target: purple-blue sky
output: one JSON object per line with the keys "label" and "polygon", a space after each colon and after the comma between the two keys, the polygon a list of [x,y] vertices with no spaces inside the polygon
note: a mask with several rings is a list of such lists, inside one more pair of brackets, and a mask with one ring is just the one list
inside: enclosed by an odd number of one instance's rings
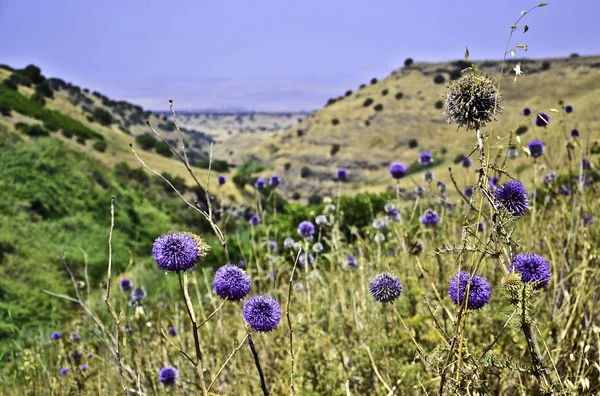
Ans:
{"label": "purple-blue sky", "polygon": [[[0,0],[0,62],[19,68],[34,62],[46,75],[60,78],[105,94],[114,99],[127,100],[155,110],[167,109],[167,99],[174,99],[178,109],[209,108],[243,108],[255,110],[310,110],[321,107],[326,101],[375,77],[381,78],[402,65],[405,58],[411,57],[417,61],[434,61],[460,59],[468,45],[472,59],[497,59],[502,57],[511,25],[523,10],[535,5],[537,1],[509,0],[417,0],[302,0],[209,0]],[[600,54],[599,28],[600,0],[556,0],[524,17],[531,30],[526,34],[517,33],[512,44],[528,43],[530,58],[566,56],[574,52],[584,55]]]}

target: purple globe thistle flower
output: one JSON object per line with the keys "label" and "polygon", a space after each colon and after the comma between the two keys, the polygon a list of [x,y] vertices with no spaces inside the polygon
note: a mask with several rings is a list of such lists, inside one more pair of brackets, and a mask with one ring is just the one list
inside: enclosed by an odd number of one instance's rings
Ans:
{"label": "purple globe thistle flower", "polygon": [[462,77],[450,82],[447,88],[445,105],[443,114],[447,117],[447,123],[455,122],[459,127],[464,127],[468,130],[474,130],[482,127],[493,120],[496,115],[501,113],[503,109],[500,103],[502,99],[500,92],[498,92],[495,81],[488,77],[479,73],[465,73]]}
{"label": "purple globe thistle flower", "polygon": [[432,164],[433,162],[433,158],[431,153],[429,152],[421,152],[419,156],[419,157],[418,161],[421,166],[428,166]]}
{"label": "purple globe thistle flower", "polygon": [[126,278],[123,278],[120,282],[120,289],[125,292],[126,292],[132,289],[133,285],[132,281]]}
{"label": "purple globe thistle flower", "polygon": [[168,334],[172,337],[174,337],[178,335],[178,329],[172,326],[169,326],[167,330]]}
{"label": "purple globe thistle flower", "polygon": [[387,212],[387,216],[386,216],[388,221],[400,221],[400,214],[398,210],[398,209],[393,208],[391,211]]}
{"label": "purple globe thistle flower", "polygon": [[578,138],[580,135],[580,133],[578,129],[572,129],[570,133],[572,138]]}
{"label": "purple globe thistle flower", "polygon": [[567,196],[571,195],[572,192],[568,185],[569,184],[563,184],[559,189],[560,194]]}
{"label": "purple globe thistle flower", "polygon": [[519,272],[521,275],[521,281],[524,283],[533,283],[535,289],[540,289],[545,287],[548,285],[551,275],[551,269],[549,264],[542,256],[531,253],[522,253],[514,256],[512,264],[509,268],[509,272]]}
{"label": "purple globe thistle flower", "polygon": [[215,292],[219,297],[233,301],[238,301],[245,297],[250,292],[251,278],[243,270],[236,266],[227,263],[216,271],[213,283],[213,287]]}
{"label": "purple globe thistle flower", "polygon": [[377,244],[380,244],[384,242],[385,240],[385,235],[383,233],[379,232],[375,235],[374,240]]}
{"label": "purple globe thistle flower", "polygon": [[133,301],[137,302],[141,301],[145,299],[147,295],[147,293],[143,287],[137,287],[135,288],[134,288],[131,294],[131,297]]}
{"label": "purple globe thistle flower", "polygon": [[430,170],[425,170],[422,177],[425,182],[432,182],[434,179],[434,175],[432,171]]}
{"label": "purple globe thistle flower", "polygon": [[587,158],[583,158],[581,162],[581,165],[583,169],[588,169],[592,166]]}
{"label": "purple globe thistle flower", "polygon": [[241,258],[238,262],[237,266],[240,268],[243,268],[241,269],[245,268],[245,261],[242,259]]}
{"label": "purple globe thistle flower", "polygon": [[340,181],[344,182],[348,180],[348,173],[346,169],[344,168],[339,168],[336,173],[336,178],[339,182]]}
{"label": "purple globe thistle flower", "polygon": [[281,316],[281,309],[279,303],[270,296],[252,296],[243,306],[243,313],[244,317],[252,329],[259,332],[268,332],[274,330],[280,322]]}
{"label": "purple globe thistle flower", "polygon": [[291,249],[294,245],[295,242],[293,238],[289,237],[286,237],[284,241],[284,245],[287,249]]}
{"label": "purple globe thistle flower", "polygon": [[468,198],[470,198],[474,195],[475,189],[473,186],[467,186],[463,188],[463,195]]}
{"label": "purple globe thistle flower", "polygon": [[277,175],[272,175],[270,179],[269,178],[269,183],[271,187],[275,188],[279,186],[281,182],[281,178]]}
{"label": "purple globe thistle flower", "polygon": [[482,308],[489,303],[491,295],[491,286],[487,279],[482,276],[474,275],[469,285],[470,273],[461,271],[460,273],[455,275],[450,282],[449,286],[448,293],[455,305],[459,306],[463,304],[467,288],[469,287],[469,292],[467,304],[467,308],[471,310],[477,310]]}
{"label": "purple globe thistle flower", "polygon": [[519,156],[519,152],[516,147],[510,147],[507,152],[507,155],[509,159],[515,159]]}
{"label": "purple globe thistle flower", "polygon": [[482,221],[480,221],[477,227],[477,231],[482,232],[484,232],[486,229],[486,224]]}
{"label": "purple globe thistle flower", "polygon": [[253,215],[252,215],[249,221],[250,225],[254,227],[255,226],[259,225],[260,221],[259,215],[255,214]]}
{"label": "purple globe thistle flower", "polygon": [[7,363],[13,362],[11,361],[13,360],[11,356],[7,356],[6,359],[5,359]]}
{"label": "purple globe thistle flower", "polygon": [[434,211],[430,209],[428,209],[420,218],[421,223],[426,227],[430,227],[435,226],[439,222],[439,218],[438,214]]}
{"label": "purple globe thistle flower", "polygon": [[78,341],[80,340],[80,336],[79,333],[72,333],[70,336],[70,340],[73,341]]}
{"label": "purple globe thistle flower", "polygon": [[564,108],[565,113],[570,114],[568,113],[572,113],[574,109],[572,105],[566,105]]}
{"label": "purple globe thistle flower", "polygon": [[308,238],[313,237],[315,230],[315,228],[312,222],[308,221],[304,221],[299,224],[298,229],[298,233],[304,238]]}
{"label": "purple globe thistle flower", "polygon": [[529,203],[527,190],[523,184],[515,180],[510,180],[496,190],[494,194],[496,198],[509,213],[514,216],[517,217],[523,216],[527,211]]}
{"label": "purple globe thistle flower", "polygon": [[87,371],[89,369],[89,365],[85,363],[80,366],[81,371]]}
{"label": "purple globe thistle flower", "polygon": [[51,335],[51,340],[56,341],[62,338],[62,333],[58,332],[53,332]]}
{"label": "purple globe thistle flower", "polygon": [[393,179],[399,179],[405,176],[407,172],[407,169],[405,165],[399,162],[395,162],[390,165],[388,170]]}
{"label": "purple globe thistle flower", "polygon": [[583,217],[583,223],[584,227],[586,227],[596,222],[594,216],[590,215],[587,215]]}
{"label": "purple globe thistle flower", "polygon": [[372,224],[375,229],[380,230],[387,228],[388,225],[386,220],[382,218],[376,218],[373,222]]}
{"label": "purple globe thistle flower", "polygon": [[354,255],[350,254],[348,254],[345,262],[345,266],[352,269],[358,267],[358,262]]}
{"label": "purple globe thistle flower", "polygon": [[461,166],[464,168],[469,168],[472,164],[472,160],[468,157],[464,157],[461,162]]}
{"label": "purple globe thistle flower", "polygon": [[548,125],[550,121],[550,117],[545,113],[543,112],[541,112],[537,114],[535,121],[536,126],[540,127],[544,127]]}
{"label": "purple globe thistle flower", "polygon": [[315,219],[315,223],[320,226],[323,225],[327,224],[327,217],[324,215],[318,215]]}
{"label": "purple globe thistle flower", "polygon": [[77,351],[73,351],[70,356],[73,360],[78,362],[82,358],[82,354],[81,353]]}
{"label": "purple globe thistle flower", "polygon": [[308,265],[310,265],[314,264],[315,260],[315,258],[313,254],[312,253],[308,253],[305,257],[305,255],[303,252],[299,257],[299,265],[300,263],[303,267],[305,264],[306,256],[308,256]]}
{"label": "purple globe thistle flower", "polygon": [[392,303],[403,293],[403,287],[398,277],[388,272],[381,272],[374,277],[370,283],[369,289],[372,296],[377,302],[388,303]]}
{"label": "purple globe thistle flower", "polygon": [[529,116],[531,113],[531,109],[527,107],[522,110],[522,114],[525,116]]}
{"label": "purple globe thistle flower", "polygon": [[534,141],[529,142],[528,147],[532,157],[537,158],[544,154],[544,145],[541,141],[537,140],[532,140]]}
{"label": "purple globe thistle flower", "polygon": [[271,240],[271,241],[268,242],[268,248],[270,251],[274,251],[277,250],[277,246],[276,242]]}
{"label": "purple globe thistle flower", "polygon": [[266,185],[265,180],[262,178],[258,178],[255,183],[254,185],[255,189],[260,190],[261,190],[265,189]]}
{"label": "purple globe thistle flower", "polygon": [[226,182],[226,177],[223,175],[219,175],[217,178],[217,184],[220,186],[224,185]]}
{"label": "purple globe thistle flower", "polygon": [[437,188],[439,192],[443,194],[444,193],[447,191],[447,186],[444,182],[440,181],[438,181],[436,185]]}
{"label": "purple globe thistle flower", "polygon": [[168,386],[175,384],[177,382],[179,375],[177,369],[173,367],[169,366],[162,368],[159,373],[159,381]]}
{"label": "purple globe thistle flower", "polygon": [[318,253],[322,252],[324,248],[322,244],[323,243],[318,242],[314,244],[312,248],[314,252]]}
{"label": "purple globe thistle flower", "polygon": [[198,257],[198,247],[192,236],[186,233],[175,232],[162,235],[155,240],[152,251],[152,254],[158,267],[165,271],[173,272],[184,271],[193,268],[196,264]]}
{"label": "purple globe thistle flower", "polygon": [[69,370],[69,369],[64,367],[60,369],[59,374],[62,378],[63,377],[67,375]]}
{"label": "purple globe thistle flower", "polygon": [[425,188],[423,186],[419,185],[417,185],[414,190],[416,195],[419,197],[423,197],[425,193]]}
{"label": "purple globe thistle flower", "polygon": [[494,176],[489,178],[489,185],[491,189],[495,190],[497,187],[498,181],[499,183],[499,178]]}
{"label": "purple globe thistle flower", "polygon": [[556,172],[552,171],[543,176],[543,177],[542,181],[544,185],[546,185],[554,183],[557,179],[558,176]]}

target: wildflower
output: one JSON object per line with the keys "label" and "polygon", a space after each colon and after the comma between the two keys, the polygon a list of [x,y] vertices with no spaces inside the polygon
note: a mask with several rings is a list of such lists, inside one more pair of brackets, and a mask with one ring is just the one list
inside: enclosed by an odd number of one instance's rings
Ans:
{"label": "wildflower", "polygon": [[472,160],[468,157],[464,157],[461,162],[461,166],[464,168],[469,168],[472,164]]}
{"label": "wildflower", "polygon": [[81,360],[82,356],[82,354],[81,353],[77,351],[73,351],[70,356],[74,361],[78,361]]}
{"label": "wildflower", "polygon": [[542,256],[531,253],[522,253],[514,256],[512,264],[509,268],[509,272],[519,272],[521,276],[521,281],[524,283],[533,283],[534,289],[541,289],[548,285],[551,275],[551,271],[550,266],[546,260]]}
{"label": "wildflower", "polygon": [[237,266],[240,268],[245,268],[245,261],[242,259],[241,258],[238,262]]}
{"label": "wildflower", "polygon": [[296,291],[302,291],[304,290],[304,286],[300,283],[298,282],[293,285],[293,290]]}
{"label": "wildflower", "polygon": [[376,218],[373,222],[372,224],[375,229],[379,230],[387,228],[387,224],[388,225],[385,219],[381,218]]}
{"label": "wildflower", "polygon": [[516,147],[510,147],[507,152],[507,155],[509,159],[515,159],[519,156],[519,152]]}
{"label": "wildflower", "polygon": [[537,158],[541,156],[544,152],[544,145],[541,141],[537,140],[532,140],[534,141],[529,142],[528,147],[532,157]]}
{"label": "wildflower", "polygon": [[527,211],[529,203],[527,191],[524,185],[515,180],[510,180],[496,190],[494,194],[496,198],[509,213],[516,217],[523,216]]}
{"label": "wildflower", "polygon": [[536,126],[540,127],[544,127],[548,125],[550,121],[550,117],[545,113],[543,112],[541,112],[537,114],[535,121]]}
{"label": "wildflower", "polygon": [[226,182],[226,177],[223,175],[219,175],[217,178],[217,184],[220,186],[224,185]]}
{"label": "wildflower", "polygon": [[172,337],[174,337],[178,335],[178,331],[177,328],[170,326],[169,326],[167,330],[168,334]]}
{"label": "wildflower", "polygon": [[578,129],[572,129],[570,133],[572,138],[578,138],[580,135],[580,133]]}
{"label": "wildflower", "polygon": [[260,223],[260,219],[258,215],[257,214],[253,214],[255,215],[252,215],[249,221],[250,225],[252,226],[256,226]]}
{"label": "wildflower", "polygon": [[60,369],[59,374],[62,378],[63,377],[67,375],[69,370],[69,369],[64,367]]}
{"label": "wildflower", "polygon": [[89,365],[85,363],[80,366],[81,371],[87,371],[89,369]]}
{"label": "wildflower", "polygon": [[289,237],[286,237],[284,241],[284,246],[289,249],[291,249],[294,245],[295,242],[293,238]]}
{"label": "wildflower", "polygon": [[425,226],[428,227],[434,226],[439,222],[439,218],[438,214],[434,211],[430,209],[428,209],[420,218],[421,223]]}
{"label": "wildflower", "polygon": [[419,156],[419,157],[418,161],[420,165],[425,166],[431,165],[433,162],[432,154],[429,152],[421,152]]}
{"label": "wildflower", "polygon": [[583,169],[589,169],[591,167],[590,164],[589,160],[585,158],[583,158],[581,162],[581,165]]}
{"label": "wildflower", "polygon": [[314,252],[319,253],[322,251],[323,251],[323,245],[319,242],[318,242],[314,244],[312,248]]}
{"label": "wildflower", "polygon": [[499,178],[494,176],[489,178],[489,185],[491,189],[495,190],[497,187],[497,183],[499,182]]}
{"label": "wildflower", "polygon": [[473,186],[467,186],[463,188],[463,195],[468,198],[470,198],[474,195],[475,189]]}
{"label": "wildflower", "polygon": [[482,232],[484,232],[486,228],[486,226],[484,222],[482,221],[480,221],[477,227],[477,231]]}
{"label": "wildflower", "polygon": [[298,229],[298,233],[304,238],[308,238],[313,236],[315,231],[315,228],[311,221],[304,221],[299,224]]}
{"label": "wildflower", "polygon": [[346,169],[344,168],[339,168],[337,171],[336,175],[336,179],[339,181],[340,181],[344,182],[348,180],[348,173]]}
{"label": "wildflower", "polygon": [[525,116],[529,116],[531,113],[531,109],[527,107],[522,110],[522,114]]}
{"label": "wildflower", "polygon": [[358,266],[358,262],[354,255],[350,254],[348,254],[345,262],[345,266],[348,268],[357,268]]}
{"label": "wildflower", "polygon": [[277,246],[276,242],[271,240],[271,241],[268,242],[268,247],[270,251],[275,251],[277,250]]}
{"label": "wildflower", "polygon": [[389,172],[393,179],[399,179],[405,176],[407,172],[407,169],[405,165],[399,162],[394,162],[396,163],[392,163],[389,167]]}
{"label": "wildflower", "polygon": [[261,190],[265,189],[266,185],[265,180],[262,178],[258,178],[255,182],[254,186],[256,190]]}
{"label": "wildflower", "polygon": [[11,356],[7,356],[6,359],[5,359],[7,363],[13,362],[11,361],[13,360]]}
{"label": "wildflower", "polygon": [[568,184],[563,184],[559,189],[560,194],[567,196],[571,195],[572,192]]}
{"label": "wildflower", "polygon": [[190,234],[177,232],[178,233],[170,233],[161,236],[156,239],[153,246],[152,253],[157,265],[163,270],[171,272],[185,271],[194,267],[198,259],[198,247],[194,239]]}
{"label": "wildflower", "polygon": [[444,193],[447,191],[447,186],[444,182],[440,181],[438,181],[436,185],[437,188],[439,192],[443,194]]}
{"label": "wildflower", "polygon": [[62,333],[58,332],[53,332],[51,335],[51,340],[55,341],[61,339],[62,337]]}
{"label": "wildflower", "polygon": [[78,341],[80,340],[80,336],[79,333],[72,333],[70,336],[70,340],[73,341]]}
{"label": "wildflower", "polygon": [[159,373],[159,381],[168,386],[171,385],[175,384],[178,379],[179,374],[176,368],[169,366],[162,368]]}
{"label": "wildflower", "polygon": [[133,329],[133,325],[130,323],[125,323],[123,326],[123,331],[127,333],[132,331]]}
{"label": "wildflower", "polygon": [[243,270],[236,266],[230,264],[226,264],[218,269],[215,274],[213,285],[214,291],[219,297],[233,301],[238,301],[245,297],[250,291],[251,278]]}
{"label": "wildflower", "polygon": [[270,179],[269,178],[269,183],[271,187],[275,188],[279,186],[281,182],[281,178],[277,175],[272,175]]}
{"label": "wildflower", "polygon": [[374,277],[370,283],[369,290],[374,299],[378,302],[387,303],[391,303],[397,299],[403,292],[403,287],[398,277],[388,272],[381,272]]}
{"label": "wildflower", "polygon": [[434,175],[432,171],[430,170],[425,170],[423,174],[423,180],[426,182],[432,182],[434,179]]}
{"label": "wildflower", "polygon": [[397,209],[393,209],[387,213],[387,220],[390,221],[400,221],[401,218],[400,215],[399,211]]}
{"label": "wildflower", "polygon": [[419,185],[417,185],[414,190],[416,195],[419,197],[423,197],[425,193],[425,188],[423,186]]}
{"label": "wildflower", "polygon": [[424,249],[424,244],[421,240],[417,239],[412,241],[409,244],[409,253],[412,255],[419,255]]}
{"label": "wildflower", "polygon": [[147,293],[144,288],[140,287],[137,287],[132,291],[131,296],[132,300],[136,302],[142,301],[142,300],[146,298],[147,294]]}
{"label": "wildflower", "polygon": [[130,279],[124,278],[120,281],[120,289],[125,292],[130,291],[133,286],[133,284]]}
{"label": "wildflower", "polygon": [[279,323],[281,318],[281,309],[279,303],[269,296],[259,296],[252,296],[244,305],[243,312],[244,317],[252,329],[259,332],[268,332],[275,329]]}
{"label": "wildflower", "polygon": [[335,212],[336,208],[334,204],[329,203],[328,205],[327,203],[324,209],[324,212],[327,213],[331,213]]}
{"label": "wildflower", "polygon": [[570,114],[568,113],[572,113],[574,109],[572,105],[566,105],[564,108],[565,113]]}
{"label": "wildflower", "polygon": [[470,73],[450,82],[447,89],[444,115],[446,115],[448,124],[454,122],[460,127],[464,127],[468,130],[479,129],[494,119],[495,115],[501,113],[503,109],[500,104],[502,97],[496,88],[495,81],[488,77],[477,73]]}
{"label": "wildflower", "polygon": [[[487,279],[482,276],[474,275],[470,283],[467,305],[467,308],[471,310],[478,310],[488,304],[491,296],[491,286]],[[448,293],[455,305],[459,306],[463,304],[471,273],[462,271],[453,277],[449,285]]]}
{"label": "wildflower", "polygon": [[305,264],[306,257],[304,256],[308,256],[308,264],[311,265],[314,263],[315,259],[314,255],[311,253],[306,254],[308,255],[302,254],[300,254],[299,259],[299,263],[304,266]]}
{"label": "wildflower", "polygon": [[396,209],[394,204],[392,203],[386,203],[384,207],[384,211],[387,213],[394,211]]}
{"label": "wildflower", "polygon": [[376,234],[374,238],[375,242],[379,244],[383,243],[385,240],[385,236],[384,234],[379,232],[379,233]]}
{"label": "wildflower", "polygon": [[583,223],[584,227],[586,227],[596,222],[594,216],[590,215],[587,215],[583,217]]}
{"label": "wildflower", "polygon": [[316,224],[320,226],[323,225],[327,224],[327,220],[326,216],[322,215],[318,215],[315,220]]}
{"label": "wildflower", "polygon": [[542,181],[544,185],[552,184],[553,183],[557,180],[558,176],[556,172],[553,171],[543,176]]}

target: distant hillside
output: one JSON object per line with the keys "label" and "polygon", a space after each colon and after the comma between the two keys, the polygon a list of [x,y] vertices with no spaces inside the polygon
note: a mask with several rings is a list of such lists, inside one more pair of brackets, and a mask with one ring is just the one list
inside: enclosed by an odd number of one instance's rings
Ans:
{"label": "distant hillside", "polygon": [[[442,96],[449,80],[459,77],[461,70],[470,64],[463,61],[438,63],[416,63],[395,70],[387,77],[379,81],[374,79],[355,90],[349,90],[340,96],[329,100],[325,107],[308,116],[292,129],[280,132],[248,135],[242,134],[222,144],[227,146],[218,150],[223,158],[231,162],[241,162],[248,158],[255,158],[268,164],[270,171],[280,173],[285,180],[280,190],[289,198],[293,196],[305,198],[313,194],[335,194],[334,172],[340,165],[349,169],[352,185],[344,191],[383,191],[391,185],[387,172],[388,165],[394,161],[401,161],[408,165],[414,163],[421,150],[432,150],[439,159],[435,170],[437,178],[448,182],[447,169],[457,156],[470,154],[473,144],[473,136],[463,130],[457,131],[455,126],[446,124],[441,107]],[[514,73],[503,80],[502,87],[504,112],[498,118],[495,128],[503,135],[517,127],[524,118],[520,111],[526,106],[535,111],[552,108],[561,109],[561,103],[574,105],[576,111],[565,118],[564,112],[551,113],[552,121],[548,128],[533,127],[533,119],[525,122],[526,129],[521,136],[525,143],[534,138],[540,138],[550,143],[562,144],[564,131],[576,127],[584,132],[591,131],[593,139],[600,136],[600,116],[597,110],[600,105],[600,57],[573,57],[561,59],[520,60],[524,76],[513,84]],[[475,62],[480,70],[495,78],[499,75],[500,62],[496,61]],[[513,163],[519,173],[532,163],[522,157]],[[510,71],[519,60],[511,59],[504,72]],[[415,175],[415,182],[422,182],[419,175]]]}

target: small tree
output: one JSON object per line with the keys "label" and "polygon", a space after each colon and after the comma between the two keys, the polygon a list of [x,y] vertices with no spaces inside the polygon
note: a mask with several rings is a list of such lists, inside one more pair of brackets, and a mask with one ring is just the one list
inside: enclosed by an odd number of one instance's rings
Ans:
{"label": "small tree", "polygon": [[518,135],[521,135],[526,133],[528,131],[528,127],[525,125],[521,125],[516,129],[515,133]]}
{"label": "small tree", "polygon": [[440,74],[439,74],[435,76],[433,80],[435,84],[441,84],[445,83],[446,80],[444,76]]}
{"label": "small tree", "polygon": [[373,103],[373,99],[369,98],[367,98],[363,103],[363,107],[368,107]]}
{"label": "small tree", "polygon": [[165,157],[170,158],[173,154],[168,144],[162,141],[158,141],[160,142],[156,142],[155,147],[156,152],[161,155]]}
{"label": "small tree", "polygon": [[414,63],[412,58],[407,58],[404,62],[404,66],[407,67],[409,67]]}
{"label": "small tree", "polygon": [[5,102],[1,101],[0,102],[0,115],[7,117],[10,117],[11,115],[11,109]]}
{"label": "small tree", "polygon": [[156,146],[157,142],[155,138],[150,134],[146,133],[141,135],[136,136],[135,140],[138,145],[144,150],[150,150],[154,148]]}
{"label": "small tree", "polygon": [[378,104],[374,106],[374,110],[379,112],[380,111],[384,110],[383,109],[383,105],[382,104]]}
{"label": "small tree", "polygon": [[333,144],[330,151],[331,156],[334,156],[340,149],[340,145],[338,144]]}
{"label": "small tree", "polygon": [[337,118],[333,118],[335,119],[332,119],[332,123],[334,126],[339,124],[339,120]]}
{"label": "small tree", "polygon": [[442,109],[444,104],[442,100],[437,100],[435,103],[435,108],[438,109]]}
{"label": "small tree", "polygon": [[395,99],[398,100],[402,99],[403,97],[403,93],[401,92],[397,92],[395,95]]}
{"label": "small tree", "polygon": [[309,177],[312,173],[311,169],[309,167],[305,166],[301,168],[300,176],[303,178],[305,178]]}
{"label": "small tree", "polygon": [[96,140],[93,144],[92,146],[94,150],[101,152],[105,152],[107,148],[107,144],[106,141],[102,140]]}
{"label": "small tree", "polygon": [[418,147],[418,143],[417,139],[413,139],[415,138],[411,139],[410,139],[408,143],[408,147],[410,148],[414,148]]}
{"label": "small tree", "polygon": [[113,122],[113,118],[111,114],[111,113],[104,109],[99,107],[97,107],[93,110],[92,115],[93,119],[97,122],[104,126],[108,126],[112,124]]}
{"label": "small tree", "polygon": [[389,90],[387,89],[383,89],[385,90],[382,90],[381,94],[382,96],[386,96],[389,92]]}

